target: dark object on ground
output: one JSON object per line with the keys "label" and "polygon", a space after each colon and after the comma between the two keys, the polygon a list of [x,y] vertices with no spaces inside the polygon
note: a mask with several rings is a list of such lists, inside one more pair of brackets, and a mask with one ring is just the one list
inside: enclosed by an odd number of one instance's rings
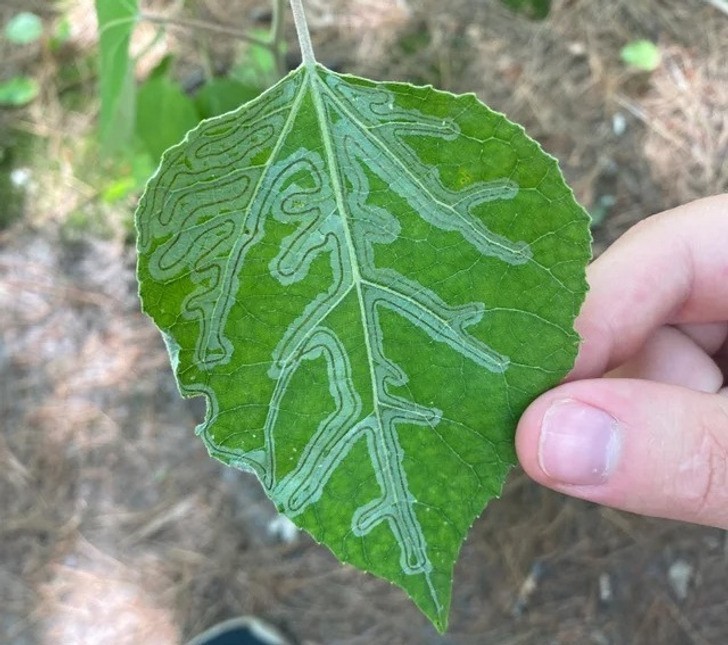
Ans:
{"label": "dark object on ground", "polygon": [[288,643],[274,628],[254,617],[245,616],[228,620],[218,624],[210,628],[190,641],[187,645],[288,645]]}

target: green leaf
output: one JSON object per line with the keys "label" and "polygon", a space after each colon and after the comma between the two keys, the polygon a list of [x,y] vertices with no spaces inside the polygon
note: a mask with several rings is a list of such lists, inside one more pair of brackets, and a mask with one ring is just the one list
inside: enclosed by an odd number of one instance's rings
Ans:
{"label": "green leaf", "polygon": [[642,71],[653,71],[659,67],[661,60],[661,53],[658,47],[650,41],[646,40],[638,40],[625,45],[621,50],[620,55],[623,61],[628,65]]}
{"label": "green leaf", "polygon": [[54,50],[58,50],[70,41],[72,33],[71,32],[71,22],[69,16],[62,16],[55,25],[51,39],[51,48]]}
{"label": "green leaf", "polygon": [[0,83],[0,106],[19,107],[23,106],[33,101],[39,93],[40,89],[37,81],[31,77],[21,76],[17,76]]}
{"label": "green leaf", "polygon": [[105,203],[112,204],[128,198],[134,193],[139,194],[143,189],[159,162],[159,158],[153,159],[149,153],[143,151],[131,154],[127,157],[118,159],[119,162],[111,173],[111,177],[108,183],[102,188],[101,198]]}
{"label": "green leaf", "polygon": [[138,9],[137,0],[96,0],[96,8],[99,27],[100,66],[99,77],[101,104],[99,123],[101,144],[107,152],[115,152],[131,143],[134,131],[135,117],[135,91],[134,66],[129,56],[129,47],[131,36],[138,17]]}
{"label": "green leaf", "polygon": [[137,120],[136,127],[137,135],[153,158],[158,161],[165,150],[182,139],[185,133],[196,125],[199,119],[192,100],[182,92],[181,88],[170,79],[163,77],[153,77],[139,88],[137,103]]}
{"label": "green leaf", "polygon": [[160,78],[170,78],[173,72],[174,56],[170,54],[166,54],[149,73],[147,77],[147,81]]}
{"label": "green leaf", "polygon": [[35,42],[41,38],[43,31],[43,25],[41,19],[35,14],[28,12],[21,12],[10,19],[5,28],[5,36],[11,42],[17,44],[29,44]]}
{"label": "green leaf", "polygon": [[130,176],[122,176],[111,181],[104,189],[101,195],[102,201],[108,204],[116,203],[125,198],[135,189],[135,179]]}
{"label": "green leaf", "polygon": [[[275,57],[271,50],[263,46],[252,43],[248,46],[241,61],[234,66],[230,73],[233,79],[247,86],[266,88],[280,78],[276,65]],[[269,36],[266,30],[252,30],[251,35],[264,40]],[[281,54],[285,54],[286,48],[284,43],[280,43]]]}
{"label": "green leaf", "polygon": [[144,309],[162,330],[182,395],[206,397],[209,411],[198,431],[211,454],[229,465],[255,473],[278,508],[344,560],[402,586],[440,631],[445,628],[450,604],[453,567],[467,531],[489,500],[498,495],[514,459],[514,425],[534,396],[557,383],[572,366],[579,340],[572,326],[586,290],[584,270],[589,254],[588,217],[565,185],[556,164],[521,128],[483,106],[473,95],[455,96],[430,88],[341,76],[314,65],[298,69],[257,99],[237,111],[202,123],[183,143],[167,151],[137,210],[140,293]]}
{"label": "green leaf", "polygon": [[232,79],[218,78],[208,82],[198,91],[194,98],[196,108],[201,118],[209,118],[220,115],[233,110],[256,97],[263,92],[256,87],[243,84]]}
{"label": "green leaf", "polygon": [[525,14],[532,19],[541,20],[546,18],[550,12],[551,0],[502,0],[502,2],[514,11]]}

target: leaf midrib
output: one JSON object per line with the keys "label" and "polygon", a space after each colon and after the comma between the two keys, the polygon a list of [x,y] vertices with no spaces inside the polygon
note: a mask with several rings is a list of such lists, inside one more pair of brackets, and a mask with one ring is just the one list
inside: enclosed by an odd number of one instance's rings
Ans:
{"label": "leaf midrib", "polygon": [[[383,155],[387,156],[392,163],[397,166],[402,174],[408,177],[427,198],[449,212],[456,218],[465,223],[472,232],[473,236],[477,237],[482,234],[473,229],[472,223],[450,204],[441,200],[424,184],[420,178],[416,175],[397,157],[376,137],[372,133],[371,136],[381,150]],[[360,121],[332,91],[329,87],[321,83],[323,89],[350,121],[356,125],[361,132],[369,133],[370,128]],[[490,244],[505,250],[510,250],[502,244],[488,236],[485,236]],[[528,258],[527,262],[532,262],[534,258]],[[454,94],[450,96],[457,98]]]}
{"label": "leaf midrib", "polygon": [[376,377],[370,337],[370,327],[365,307],[361,288],[362,280],[347,214],[348,210],[345,204],[343,187],[339,173],[330,129],[327,123],[326,113],[320,92],[315,85],[321,83],[315,68],[305,67],[305,73],[310,89],[324,146],[325,155],[337,207],[339,212],[346,241],[348,258],[352,269],[352,278],[359,305],[372,390],[372,402],[379,427],[382,427],[381,417],[379,412],[380,404],[376,386]]}
{"label": "leaf midrib", "polygon": [[[379,432],[376,437],[377,441],[384,442],[384,426],[379,409],[384,405],[379,399],[372,349],[371,328],[366,311],[362,290],[363,283],[347,215],[348,211],[345,204],[343,188],[334,150],[331,131],[328,124],[321,94],[316,85],[327,90],[317,72],[317,68],[306,67],[305,72],[312,96],[320,129],[336,203],[340,214],[352,271],[352,277],[360,310],[372,392],[372,402]],[[425,573],[427,584],[434,603],[440,614],[442,609],[430,575]],[[389,490],[396,490],[388,468],[381,474],[389,480]],[[407,500],[397,500],[401,503],[407,503]]]}
{"label": "leaf midrib", "polygon": [[[424,193],[435,203],[450,211],[456,217],[464,221],[472,229],[470,223],[451,205],[438,199],[407,166],[394,156],[386,146],[382,146],[378,138],[373,136],[383,154],[387,156],[391,162],[398,166],[401,172],[408,177]],[[337,105],[344,115],[363,132],[368,132],[372,130],[363,123],[336,96],[329,87],[321,83],[323,90]],[[572,293],[572,290],[549,269],[537,260],[535,256],[531,256],[526,262],[537,267],[543,271],[560,287]],[[489,244],[505,249],[503,245],[488,237]],[[449,94],[454,98],[458,98],[455,94]]]}

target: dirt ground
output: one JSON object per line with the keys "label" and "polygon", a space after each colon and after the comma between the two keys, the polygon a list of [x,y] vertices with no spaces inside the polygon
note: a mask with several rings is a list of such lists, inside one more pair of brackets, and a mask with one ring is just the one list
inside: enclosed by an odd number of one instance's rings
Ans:
{"label": "dirt ground", "polygon": [[[68,217],[96,197],[74,168],[80,140],[90,134],[95,113],[64,108],[55,97],[54,69],[40,50],[15,59],[0,47],[2,76],[27,67],[43,78],[42,98],[25,110],[0,112],[0,144],[20,132],[35,135],[34,156],[24,159],[24,216],[0,233],[0,642],[12,644],[180,643],[219,620],[250,613],[266,619],[295,643],[567,644],[719,644],[728,642],[728,537],[724,531],[638,517],[570,499],[539,487],[515,469],[503,494],[473,526],[456,569],[450,631],[440,637],[398,588],[338,564],[326,549],[279,521],[255,479],[211,461],[193,432],[204,411],[178,397],[159,334],[138,311],[133,254],[124,225],[134,204],[97,208],[106,226],[69,234]],[[343,70],[383,78],[433,84],[457,92],[470,91],[520,124],[560,161],[578,199],[602,221],[594,229],[596,254],[639,219],[683,201],[728,190],[728,16],[704,0],[555,0],[550,17],[542,23],[515,16],[493,0],[309,0],[310,20],[320,60]],[[199,0],[190,10],[197,19],[241,25],[267,7],[264,1]],[[620,47],[641,37],[657,41],[664,58],[655,73],[631,71],[619,60]],[[219,37],[198,40],[184,54],[193,68],[201,50],[225,59],[236,45]],[[3,0],[0,22],[19,9],[34,9],[51,21],[57,8],[48,2]],[[79,50],[93,45],[94,30],[79,19],[73,29]],[[89,1],[67,2],[81,16],[88,14]],[[167,46],[180,47],[187,41],[179,33]],[[159,2],[171,12],[181,3]]]}

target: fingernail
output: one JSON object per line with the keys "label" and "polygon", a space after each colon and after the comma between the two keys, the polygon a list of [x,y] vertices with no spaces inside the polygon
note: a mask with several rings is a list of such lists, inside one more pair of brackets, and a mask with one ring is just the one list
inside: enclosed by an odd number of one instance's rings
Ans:
{"label": "fingernail", "polygon": [[621,449],[621,438],[619,425],[614,417],[602,410],[571,399],[557,401],[547,410],[542,423],[539,445],[539,462],[542,469],[551,479],[565,484],[580,485],[598,485],[606,482],[615,469]]}

